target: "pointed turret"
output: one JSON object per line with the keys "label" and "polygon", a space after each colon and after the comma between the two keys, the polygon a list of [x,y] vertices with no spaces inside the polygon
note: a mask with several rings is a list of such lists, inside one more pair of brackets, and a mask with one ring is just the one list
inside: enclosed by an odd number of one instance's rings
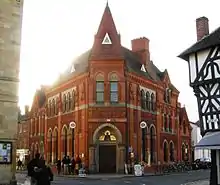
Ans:
{"label": "pointed turret", "polygon": [[98,30],[97,33],[95,36],[94,42],[91,53],[90,58],[90,60],[116,60],[121,59],[123,58],[121,49],[120,36],[117,32],[115,24],[108,4],[107,2]]}

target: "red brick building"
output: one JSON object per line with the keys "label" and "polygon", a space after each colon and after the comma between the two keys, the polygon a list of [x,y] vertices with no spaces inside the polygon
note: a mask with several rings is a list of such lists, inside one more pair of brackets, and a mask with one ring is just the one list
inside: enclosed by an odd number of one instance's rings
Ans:
{"label": "red brick building", "polygon": [[25,157],[29,156],[29,127],[30,125],[29,120],[30,122],[29,114],[29,110],[28,112],[29,107],[26,107],[25,110],[26,110],[24,115],[20,115],[22,114],[19,112],[18,119],[17,139],[17,147],[16,151],[17,155],[17,158],[20,158],[20,160],[24,160],[25,158]]}
{"label": "red brick building", "polygon": [[[90,171],[97,172],[119,172],[124,170],[124,162],[129,159],[131,151],[136,159],[142,160],[142,150],[145,150],[145,160],[154,165],[159,162],[164,163],[185,159],[190,159],[191,129],[185,108],[182,108],[178,100],[179,92],[171,82],[167,70],[161,72],[150,59],[149,44],[149,40],[144,37],[132,40],[132,49],[130,50],[121,45],[120,36],[117,31],[108,5],[107,5],[100,23],[92,48],[79,56],[67,70],[60,77],[52,87],[43,87],[37,91],[34,100],[30,113],[30,149],[33,155],[37,150],[41,152],[49,162],[54,162],[66,155],[70,156],[81,155]],[[144,137],[142,137],[142,130],[139,126],[143,120],[147,125],[144,131]],[[70,129],[70,125],[76,127]],[[144,147],[142,142],[144,139]]]}

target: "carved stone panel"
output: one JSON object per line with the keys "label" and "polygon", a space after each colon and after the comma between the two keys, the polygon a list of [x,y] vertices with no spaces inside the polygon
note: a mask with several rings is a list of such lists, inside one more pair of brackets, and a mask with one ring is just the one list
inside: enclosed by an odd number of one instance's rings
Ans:
{"label": "carved stone panel", "polygon": [[108,119],[113,118],[111,119],[118,118],[124,118],[126,117],[126,113],[125,108],[105,108],[101,107],[103,108],[91,108],[89,111],[89,116],[90,120],[91,118],[95,118]]}

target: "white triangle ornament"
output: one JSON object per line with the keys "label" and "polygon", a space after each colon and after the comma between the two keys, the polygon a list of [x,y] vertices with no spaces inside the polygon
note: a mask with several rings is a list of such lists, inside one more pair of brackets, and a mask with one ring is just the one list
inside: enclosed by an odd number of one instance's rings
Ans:
{"label": "white triangle ornament", "polygon": [[144,64],[142,64],[141,69],[141,71],[146,72],[146,70]]}
{"label": "white triangle ornament", "polygon": [[109,33],[106,33],[104,38],[102,42],[103,45],[108,45],[112,44],[111,40],[108,34]]}

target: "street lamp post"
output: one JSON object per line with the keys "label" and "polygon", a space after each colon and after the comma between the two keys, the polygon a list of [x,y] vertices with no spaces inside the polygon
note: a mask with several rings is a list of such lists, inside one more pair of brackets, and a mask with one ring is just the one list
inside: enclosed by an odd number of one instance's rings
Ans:
{"label": "street lamp post", "polygon": [[146,122],[142,121],[140,124],[140,127],[142,131],[142,161],[145,161],[146,157],[146,146],[145,133],[146,135],[145,131],[147,126]]}
{"label": "street lamp post", "polygon": [[[220,33],[220,29],[218,29],[210,34],[202,35],[206,37],[204,37],[182,53],[178,57],[182,58],[188,62],[189,69],[189,73],[190,85],[193,89],[197,99],[199,116],[200,121],[201,133],[203,137],[200,141],[195,147],[205,149],[211,149],[211,157],[212,163],[210,179],[210,185],[220,185],[220,176],[219,178],[220,170],[220,157],[219,153],[220,147],[220,43],[219,39]],[[202,17],[196,20],[198,21],[207,21],[207,18]],[[201,33],[202,27],[199,27],[199,31],[198,33],[198,29],[196,34]]]}
{"label": "street lamp post", "polygon": [[75,138],[74,140],[74,135],[76,124],[75,122],[71,122],[70,121],[69,126],[72,130],[72,157],[74,157],[75,150],[74,149],[74,142]]}

